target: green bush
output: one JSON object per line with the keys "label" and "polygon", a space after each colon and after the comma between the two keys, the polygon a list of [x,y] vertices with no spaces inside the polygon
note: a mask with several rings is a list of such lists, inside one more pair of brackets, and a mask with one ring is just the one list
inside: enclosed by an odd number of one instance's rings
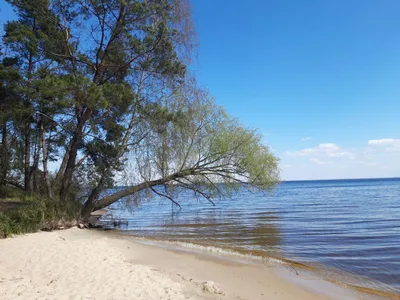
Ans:
{"label": "green bush", "polygon": [[0,231],[2,235],[6,237],[13,234],[19,234],[24,233],[38,231],[44,222],[44,212],[43,208],[30,204],[29,204],[4,212],[0,214]]}
{"label": "green bush", "polygon": [[79,215],[80,205],[79,203],[71,201],[63,202],[55,199],[51,199],[35,196],[30,196],[22,198],[22,205],[4,212],[0,213],[0,236],[7,237],[14,234],[20,234],[37,231],[46,228],[50,230],[55,226],[50,224],[56,224],[60,221],[72,221],[77,219]]}
{"label": "green bush", "polygon": [[0,201],[4,200],[8,200],[11,199],[15,201],[19,201],[19,200],[24,198],[24,192],[19,189],[19,188],[11,186],[3,185],[1,186],[0,187]]}

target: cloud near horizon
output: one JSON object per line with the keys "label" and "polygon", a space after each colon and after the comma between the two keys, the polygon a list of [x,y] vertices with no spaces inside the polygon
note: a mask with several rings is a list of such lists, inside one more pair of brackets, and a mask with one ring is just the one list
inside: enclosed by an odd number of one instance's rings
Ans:
{"label": "cloud near horizon", "polygon": [[377,150],[378,149],[383,150],[386,152],[396,152],[400,151],[400,139],[386,138],[385,139],[371,140],[368,141],[368,145],[373,149]]}
{"label": "cloud near horizon", "polygon": [[385,139],[371,140],[368,141],[368,145],[391,145],[400,144],[400,139],[386,138]]}
{"label": "cloud near horizon", "polygon": [[338,157],[347,157],[351,159],[355,158],[354,157],[354,154],[348,151],[341,148],[335,144],[333,143],[322,143],[317,146],[312,148],[308,148],[298,151],[290,152],[292,151],[287,151],[286,154],[290,156],[312,156],[333,158]]}
{"label": "cloud near horizon", "polygon": [[283,179],[291,180],[302,179],[326,179],[349,178],[393,177],[400,177],[400,161],[399,157],[400,149],[400,139],[390,138],[383,139],[373,139],[369,140],[364,144],[357,148],[346,148],[333,143],[322,143],[314,147],[304,149],[295,151],[286,151],[282,157],[282,175]]}

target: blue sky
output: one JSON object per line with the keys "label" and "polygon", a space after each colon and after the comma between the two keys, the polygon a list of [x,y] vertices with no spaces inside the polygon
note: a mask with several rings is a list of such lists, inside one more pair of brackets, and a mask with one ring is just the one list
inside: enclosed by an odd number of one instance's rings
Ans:
{"label": "blue sky", "polygon": [[[278,0],[270,1],[254,0],[250,2],[226,0],[193,0],[193,14],[199,42],[198,57],[191,67],[196,73],[201,84],[210,90],[219,104],[249,127],[258,128],[265,137],[265,141],[280,159],[283,179],[314,179],[380,177],[400,177],[400,17],[400,0],[338,0],[334,1],[314,0]],[[0,0],[0,23],[2,24],[12,16],[12,11]]]}
{"label": "blue sky", "polygon": [[247,126],[258,128],[265,135],[265,140],[280,158],[283,179],[355,178],[364,177],[389,177],[400,176],[400,25],[400,0],[373,1],[363,0],[312,1],[282,0],[268,1],[254,0],[250,2],[219,0],[193,0],[193,12],[199,40],[199,56],[193,67],[197,72],[201,83],[210,90],[217,100],[232,115],[238,118]]}

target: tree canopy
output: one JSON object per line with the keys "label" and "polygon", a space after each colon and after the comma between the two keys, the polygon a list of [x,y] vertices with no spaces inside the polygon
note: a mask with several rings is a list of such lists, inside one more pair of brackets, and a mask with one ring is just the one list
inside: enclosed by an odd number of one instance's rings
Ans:
{"label": "tree canopy", "polygon": [[[212,204],[214,198],[234,192],[241,188],[268,190],[279,181],[278,160],[262,142],[262,137],[254,130],[246,128],[223,111],[205,89],[200,88],[187,68],[196,46],[195,32],[192,24],[190,6],[187,0],[156,0],[150,1],[128,0],[8,0],[19,18],[5,25],[0,52],[1,142],[0,185],[10,184],[20,187],[28,193],[37,193],[65,201],[72,201],[82,196],[82,218],[86,220],[92,211],[105,207],[127,196],[142,194],[138,192],[146,190],[165,197],[177,204],[169,190],[178,185],[208,199]],[[122,176],[131,178],[128,187],[107,194]],[[159,185],[170,186],[164,194],[154,188]]]}

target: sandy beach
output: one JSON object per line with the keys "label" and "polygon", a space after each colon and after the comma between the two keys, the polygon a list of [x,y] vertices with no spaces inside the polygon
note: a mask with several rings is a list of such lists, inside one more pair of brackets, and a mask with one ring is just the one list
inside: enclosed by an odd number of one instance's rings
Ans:
{"label": "sandy beach", "polygon": [[0,240],[0,291],[1,299],[233,299],[281,299],[361,299],[359,295],[326,282],[321,279],[281,272],[279,268],[235,261],[227,258],[148,245],[119,237],[112,233],[73,228],[68,230],[36,233]]}

